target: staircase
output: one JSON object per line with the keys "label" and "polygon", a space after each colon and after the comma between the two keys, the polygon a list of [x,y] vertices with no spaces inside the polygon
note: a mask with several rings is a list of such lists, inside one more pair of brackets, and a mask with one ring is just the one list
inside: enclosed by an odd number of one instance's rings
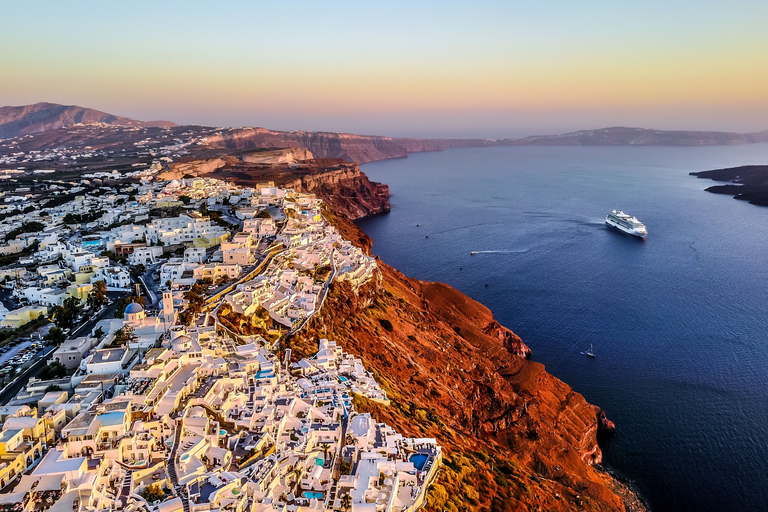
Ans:
{"label": "staircase", "polygon": [[186,489],[179,485],[176,469],[177,453],[181,438],[183,428],[181,424],[177,424],[174,438],[174,442],[169,459],[166,464],[167,466],[167,472],[175,491],[177,495],[181,499],[184,512],[190,512],[190,507],[187,494],[186,493]]}

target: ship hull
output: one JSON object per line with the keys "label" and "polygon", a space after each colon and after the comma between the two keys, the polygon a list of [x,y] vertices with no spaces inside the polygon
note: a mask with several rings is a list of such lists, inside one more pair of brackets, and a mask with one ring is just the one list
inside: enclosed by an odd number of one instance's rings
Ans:
{"label": "ship hull", "polygon": [[639,238],[643,238],[647,235],[647,231],[629,230],[624,227],[616,223],[611,221],[610,219],[606,219],[606,224],[617,229],[622,232],[626,234],[634,236]]}

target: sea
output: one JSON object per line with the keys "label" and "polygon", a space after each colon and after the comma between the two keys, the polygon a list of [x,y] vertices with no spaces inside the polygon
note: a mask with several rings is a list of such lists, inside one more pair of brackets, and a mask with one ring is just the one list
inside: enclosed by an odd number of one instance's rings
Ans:
{"label": "sea", "polygon": [[[601,444],[607,469],[630,483],[654,511],[768,511],[768,208],[703,191],[715,182],[690,176],[690,172],[750,164],[768,164],[768,145],[684,147],[505,147],[455,149],[366,164],[361,168],[372,180],[388,183],[391,191],[392,212],[357,221],[373,241],[373,253],[411,277],[448,283],[492,309],[496,319],[519,335],[546,369],[602,408],[617,427],[615,434]],[[649,228],[646,240],[626,235],[605,225],[605,215],[616,208],[635,216]],[[583,355],[591,346],[596,358]]]}

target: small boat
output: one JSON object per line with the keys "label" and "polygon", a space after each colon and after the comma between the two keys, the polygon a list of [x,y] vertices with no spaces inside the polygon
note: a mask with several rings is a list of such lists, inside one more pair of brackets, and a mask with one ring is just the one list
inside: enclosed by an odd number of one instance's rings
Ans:
{"label": "small boat", "polygon": [[473,250],[470,254],[473,255],[475,255],[478,254],[474,251]]}
{"label": "small boat", "polygon": [[591,343],[589,351],[582,352],[580,353],[589,357],[594,358],[596,357],[593,351],[593,347]]}

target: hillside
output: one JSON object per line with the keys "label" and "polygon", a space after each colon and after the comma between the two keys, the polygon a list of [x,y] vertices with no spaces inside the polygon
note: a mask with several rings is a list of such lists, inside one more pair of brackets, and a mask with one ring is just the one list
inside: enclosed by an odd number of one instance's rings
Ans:
{"label": "hillside", "polygon": [[166,127],[175,126],[175,124],[167,121],[154,121],[144,122],[103,112],[98,110],[72,105],[64,105],[42,102],[31,105],[0,107],[0,138],[8,138],[47,132],[52,130],[65,129],[77,124],[94,125],[101,124],[105,125],[131,127]]}
{"label": "hillside", "polygon": [[[497,510],[586,510],[607,511],[644,510],[641,502],[625,487],[594,467],[603,459],[597,440],[602,430],[612,427],[599,408],[590,404],[566,384],[547,373],[542,364],[525,359],[530,351],[516,335],[498,323],[487,308],[447,285],[411,279],[379,261],[379,278],[355,291],[346,283],[334,283],[321,313],[313,317],[307,328],[291,338],[285,348],[291,348],[294,359],[316,352],[318,338],[336,339],[350,352],[361,357],[387,391],[392,404],[387,407],[357,398],[356,406],[412,437],[437,437],[447,453],[445,464],[429,494],[428,510]],[[370,250],[370,240],[347,219],[328,210],[326,214],[344,236]]]}

